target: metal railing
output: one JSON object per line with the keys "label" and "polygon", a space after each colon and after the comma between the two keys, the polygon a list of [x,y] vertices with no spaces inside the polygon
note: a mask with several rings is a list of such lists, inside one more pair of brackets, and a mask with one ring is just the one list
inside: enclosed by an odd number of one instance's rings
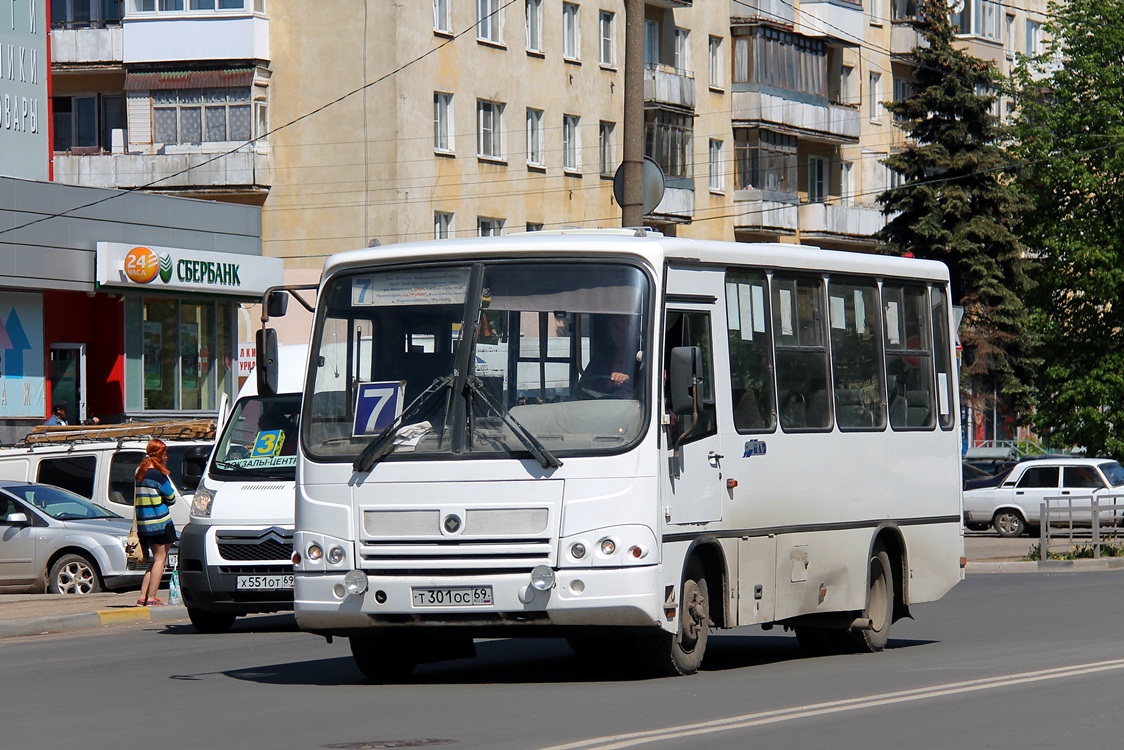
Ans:
{"label": "metal railing", "polygon": [[1040,533],[1039,560],[1047,560],[1051,546],[1058,547],[1063,539],[1065,545],[1070,548],[1086,540],[1094,559],[1100,559],[1103,546],[1124,541],[1124,494],[1091,493],[1084,495],[1071,495],[1047,497],[1040,506]]}

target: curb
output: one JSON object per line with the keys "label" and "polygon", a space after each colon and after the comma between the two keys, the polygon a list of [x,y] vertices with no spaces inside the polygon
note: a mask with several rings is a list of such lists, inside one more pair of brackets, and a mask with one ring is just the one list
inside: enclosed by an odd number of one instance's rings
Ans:
{"label": "curb", "polygon": [[153,610],[147,607],[135,606],[112,609],[105,609],[86,613],[14,619],[0,622],[0,638],[66,632],[111,626],[128,625],[138,623],[152,623],[169,622],[186,618],[187,614],[185,606],[179,605],[166,605]]}
{"label": "curb", "polygon": [[1014,573],[1059,572],[1069,573],[1103,571],[1108,570],[1124,570],[1124,558],[1107,558],[1105,559],[1069,560],[1026,561],[969,562],[966,567],[966,573]]}

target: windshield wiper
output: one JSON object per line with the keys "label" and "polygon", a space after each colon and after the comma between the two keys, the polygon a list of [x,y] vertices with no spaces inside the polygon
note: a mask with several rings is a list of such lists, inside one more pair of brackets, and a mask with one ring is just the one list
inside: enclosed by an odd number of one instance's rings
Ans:
{"label": "windshield wiper", "polygon": [[393,441],[402,425],[406,423],[430,404],[435,395],[443,393],[446,389],[452,386],[456,379],[452,375],[436,379],[390,424],[381,431],[363,450],[353,464],[353,469],[358,472],[368,472],[389,450]]}
{"label": "windshield wiper", "polygon": [[468,379],[466,384],[468,389],[482,400],[492,409],[498,413],[503,421],[544,468],[558,468],[562,466],[562,462],[555,456],[526,428],[518,422],[495,396],[484,387],[480,378],[474,376]]}

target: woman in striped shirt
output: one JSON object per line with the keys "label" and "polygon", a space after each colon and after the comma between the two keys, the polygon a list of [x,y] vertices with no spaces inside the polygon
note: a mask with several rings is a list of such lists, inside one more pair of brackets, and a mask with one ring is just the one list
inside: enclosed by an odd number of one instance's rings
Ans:
{"label": "woman in striped shirt", "polygon": [[166,443],[154,438],[146,445],[146,456],[140,463],[136,472],[134,509],[141,546],[151,552],[151,567],[144,573],[138,606],[153,606],[166,604],[157,595],[161,583],[169,549],[178,539],[170,514],[169,506],[175,502],[176,493],[166,468],[167,454]]}

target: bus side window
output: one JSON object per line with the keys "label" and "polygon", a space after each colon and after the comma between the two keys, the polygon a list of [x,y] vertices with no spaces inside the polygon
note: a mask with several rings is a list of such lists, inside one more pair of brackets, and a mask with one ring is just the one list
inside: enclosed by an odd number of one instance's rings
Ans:
{"label": "bus side window", "polygon": [[931,329],[928,314],[927,288],[920,285],[888,284],[883,285],[886,363],[890,423],[893,429],[932,429],[935,423]]}
{"label": "bus side window", "polygon": [[880,323],[877,284],[873,278],[832,277],[829,281],[829,299],[830,333],[836,416],[836,421],[841,430],[883,429],[886,421],[881,344],[879,340]]}
{"label": "bus side window", "polygon": [[807,276],[785,276],[777,274],[773,279],[772,299],[773,307],[773,328],[776,345],[776,369],[780,426],[787,431],[826,430],[831,428],[832,420],[830,404],[827,349],[824,338],[823,278]]}
{"label": "bus side window", "polygon": [[727,272],[726,283],[727,322],[730,356],[730,371],[735,428],[740,432],[770,432],[775,429],[777,416],[772,361],[771,333],[768,315],[767,281],[764,272],[735,269]]}

